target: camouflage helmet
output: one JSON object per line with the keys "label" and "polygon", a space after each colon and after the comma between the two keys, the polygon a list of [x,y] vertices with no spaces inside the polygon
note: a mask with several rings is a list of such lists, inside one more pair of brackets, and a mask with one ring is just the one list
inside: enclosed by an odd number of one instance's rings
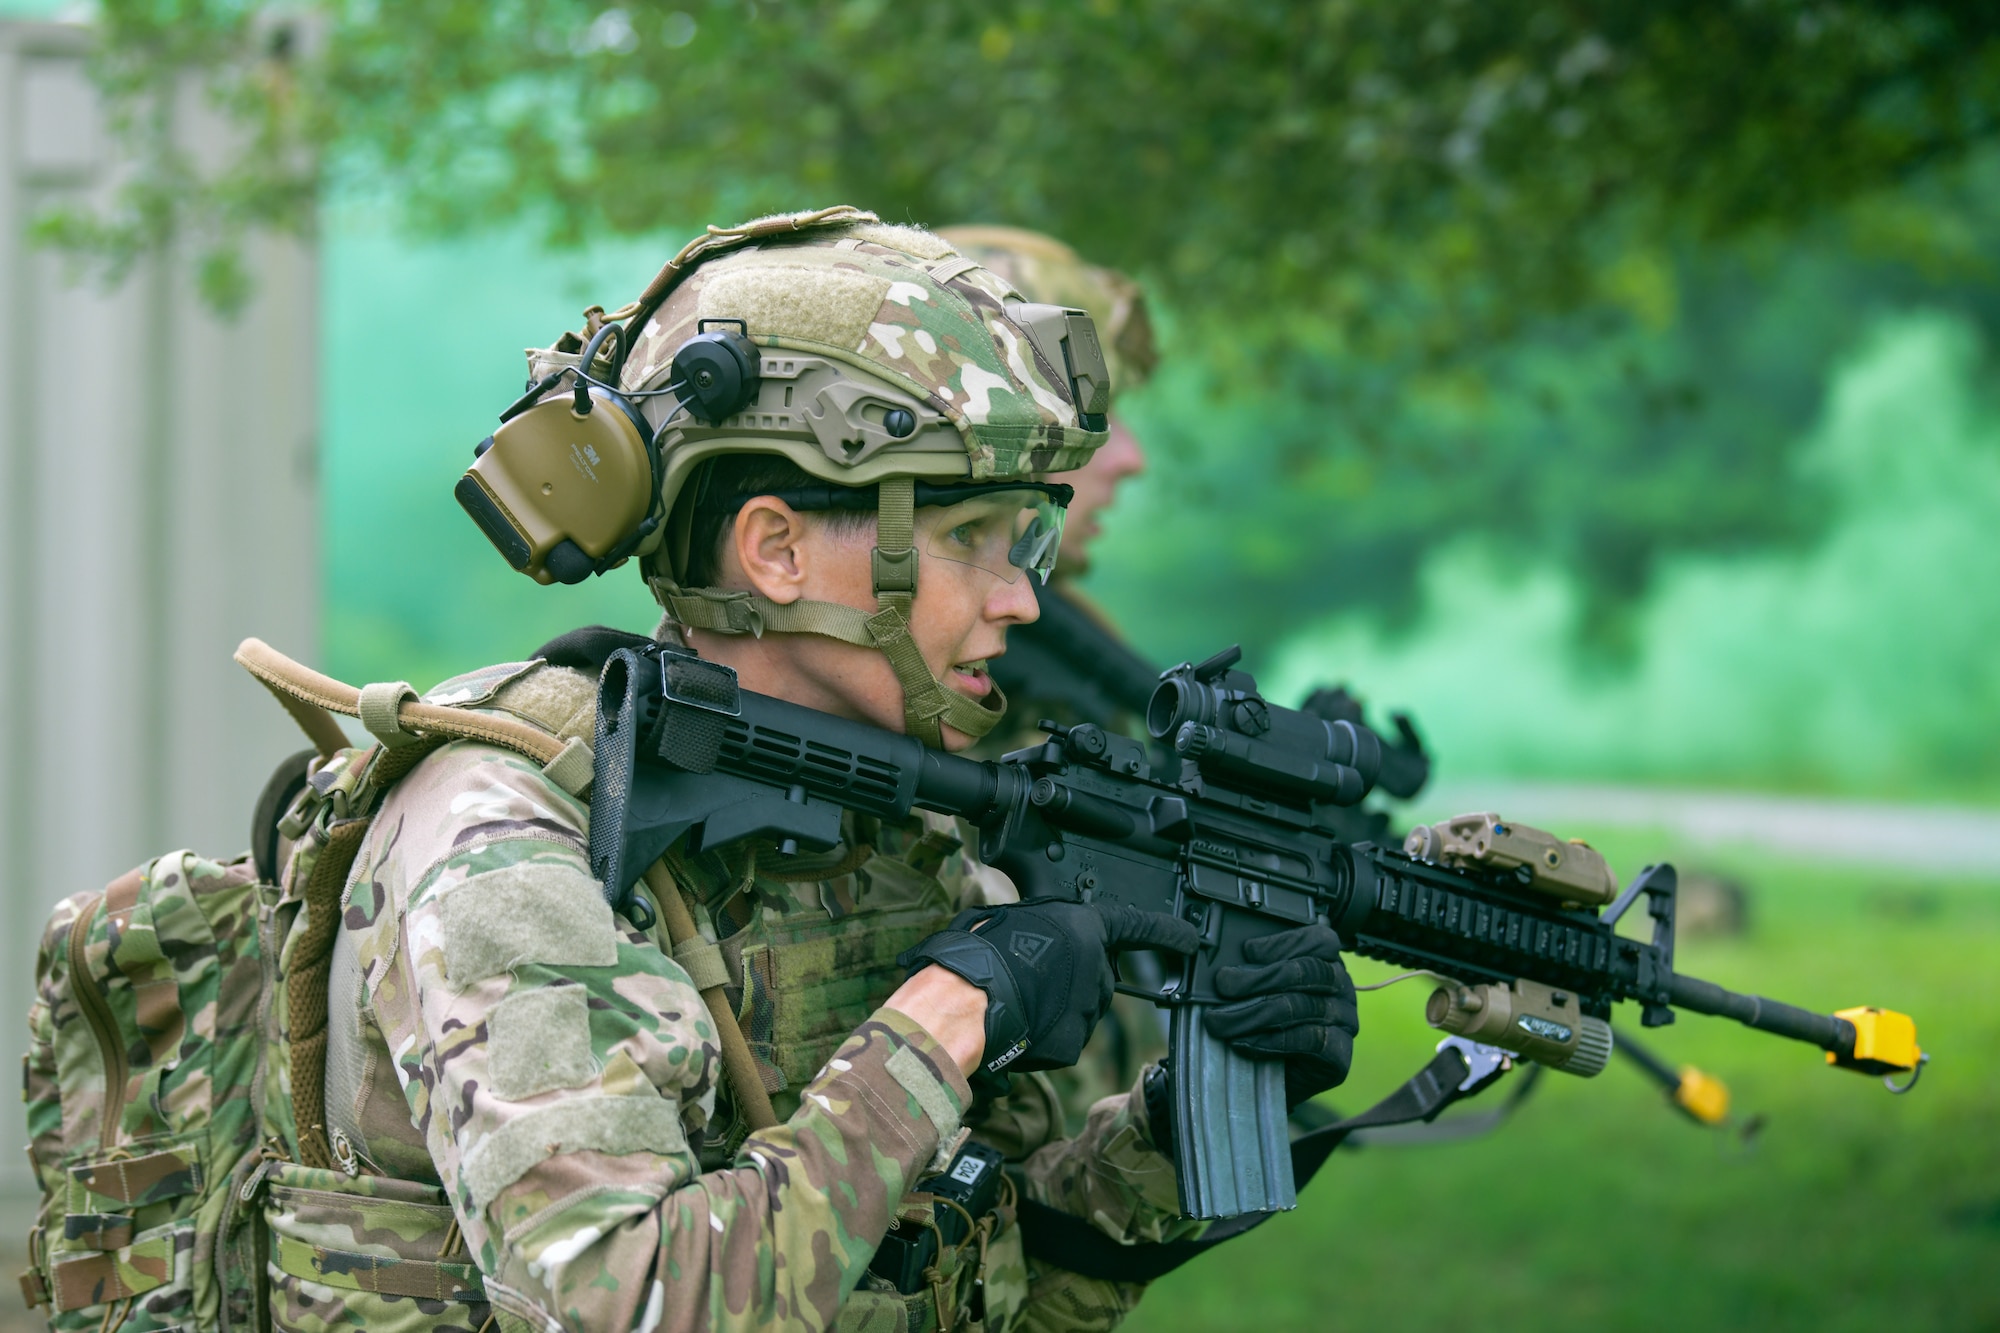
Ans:
{"label": "camouflage helmet", "polygon": [[1015,227],[988,225],[963,225],[941,228],[936,232],[966,258],[974,259],[1019,291],[1026,299],[1088,310],[1096,320],[1114,388],[1121,391],[1142,385],[1154,372],[1159,357],[1144,291],[1132,278],[1120,271],[1087,263],[1072,248],[1045,234]]}
{"label": "camouflage helmet", "polygon": [[[637,303],[609,316],[636,330],[618,378],[653,426],[658,459],[657,530],[637,551],[655,596],[678,625],[724,634],[814,633],[882,650],[902,683],[910,734],[941,745],[941,723],[977,737],[996,725],[1006,702],[996,689],[983,705],[947,689],[923,662],[907,629],[918,569],[913,542],[914,508],[949,496],[1018,491],[1051,508],[1037,518],[1040,541],[1012,544],[1053,554],[1067,489],[1038,481],[1044,474],[1081,467],[1104,441],[1111,383],[1090,317],[1082,310],[1025,301],[1013,286],[926,230],[882,224],[873,214],[845,207],[771,217],[707,233],[682,250]],[[880,529],[873,563],[877,613],[809,599],[782,605],[748,592],[682,586],[703,462],[745,452],[779,455],[833,488],[874,488]],[[670,393],[676,356],[689,339],[720,324],[741,330],[755,346],[761,374],[755,394],[738,412],[712,423],[691,416]]]}

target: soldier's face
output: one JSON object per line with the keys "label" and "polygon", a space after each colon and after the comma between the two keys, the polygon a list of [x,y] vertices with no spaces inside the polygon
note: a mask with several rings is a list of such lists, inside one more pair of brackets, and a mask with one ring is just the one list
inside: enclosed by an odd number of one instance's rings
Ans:
{"label": "soldier's face", "polygon": [[[915,546],[919,554],[918,588],[911,609],[911,635],[935,677],[962,695],[981,700],[994,690],[986,662],[1004,652],[1008,627],[1033,621],[1039,614],[1031,575],[1007,581],[979,565],[933,555],[949,534],[937,530],[965,517],[952,511],[927,507],[916,512]],[[872,614],[877,608],[872,583],[873,524],[843,529],[768,497],[760,497],[745,505],[724,548],[722,587],[752,589],[783,605],[802,599],[840,602]],[[737,668],[748,688],[895,731],[904,730],[903,691],[886,658],[878,651],[811,634],[772,634],[757,640],[695,632],[692,636],[698,652]],[[948,749],[968,748],[973,738],[946,726],[943,735]]]}
{"label": "soldier's face", "polygon": [[1143,471],[1146,459],[1140,442],[1119,416],[1109,417],[1109,438],[1084,467],[1053,478],[1071,485],[1076,492],[1069,506],[1060,569],[1065,576],[1081,575],[1090,569],[1090,547],[1100,532],[1099,515],[1112,504],[1117,488],[1127,479]]}

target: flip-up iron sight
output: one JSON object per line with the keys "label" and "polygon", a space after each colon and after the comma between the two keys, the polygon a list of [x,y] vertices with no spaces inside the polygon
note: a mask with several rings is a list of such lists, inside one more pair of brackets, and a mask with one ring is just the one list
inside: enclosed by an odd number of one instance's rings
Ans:
{"label": "flip-up iron sight", "polygon": [[1260,695],[1250,674],[1233,669],[1243,654],[1237,645],[1198,664],[1184,663],[1163,673],[1148,705],[1146,719],[1149,733],[1195,764],[1199,771],[1235,786],[1255,788],[1277,799],[1318,801],[1344,806],[1356,804],[1373,788],[1382,762],[1381,742],[1371,730],[1348,721],[1331,721],[1305,712],[1272,705]]}

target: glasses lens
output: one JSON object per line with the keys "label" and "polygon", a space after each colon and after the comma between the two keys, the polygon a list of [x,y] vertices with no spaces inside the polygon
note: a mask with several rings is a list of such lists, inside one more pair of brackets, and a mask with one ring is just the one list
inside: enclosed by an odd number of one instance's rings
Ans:
{"label": "glasses lens", "polygon": [[1065,518],[1064,508],[1041,491],[1021,490],[985,493],[940,510],[930,528],[925,551],[937,558],[982,569],[1011,584],[1026,572],[1033,572],[1045,583],[1056,565]]}

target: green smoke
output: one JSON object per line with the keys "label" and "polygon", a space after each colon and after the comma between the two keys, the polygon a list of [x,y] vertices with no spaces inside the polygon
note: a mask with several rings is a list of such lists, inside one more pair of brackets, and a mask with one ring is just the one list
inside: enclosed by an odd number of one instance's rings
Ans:
{"label": "green smoke", "polygon": [[1793,454],[1799,484],[1831,506],[1821,539],[1803,551],[1681,558],[1664,569],[1635,617],[1631,654],[1610,665],[1577,649],[1581,599],[1571,578],[1552,565],[1510,565],[1476,542],[1445,546],[1426,560],[1420,580],[1421,616],[1407,633],[1391,634],[1367,616],[1332,617],[1289,639],[1265,682],[1283,699],[1331,677],[1346,680],[1377,705],[1414,710],[1449,772],[1777,785],[1899,795],[1967,794],[2000,790],[2000,660],[2000,416],[1978,388],[1988,361],[1973,325],[1953,315],[1919,314],[1881,320],[1831,378],[1818,425]]}

